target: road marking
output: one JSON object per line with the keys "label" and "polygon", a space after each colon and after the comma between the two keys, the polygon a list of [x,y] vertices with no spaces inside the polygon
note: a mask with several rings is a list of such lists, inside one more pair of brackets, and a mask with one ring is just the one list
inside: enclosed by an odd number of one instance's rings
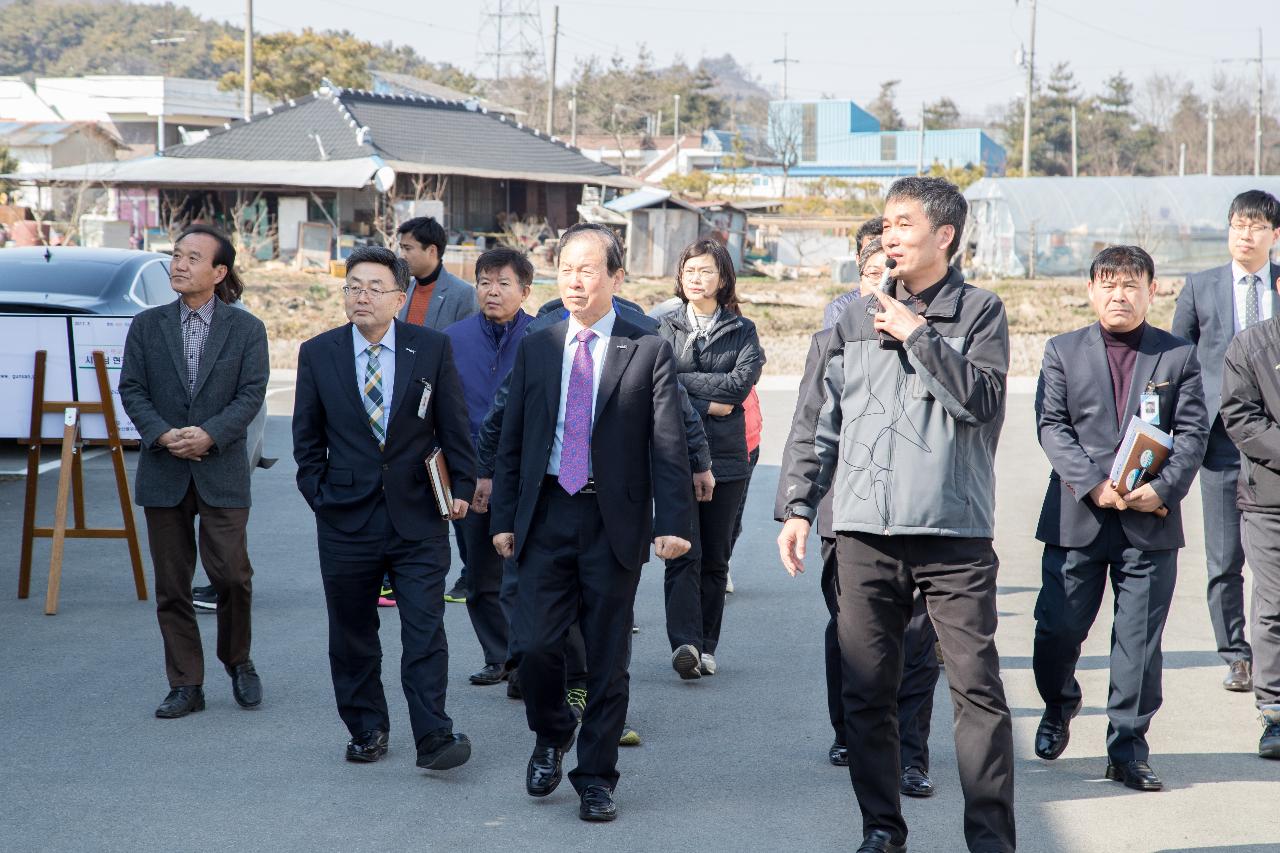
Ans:
{"label": "road marking", "polygon": [[[38,466],[37,473],[42,474],[58,469],[61,464],[61,459],[59,458],[42,464]],[[96,457],[105,454],[108,448],[95,448],[82,453],[82,463]],[[11,476],[26,477],[26,468],[25,464],[22,468],[9,471],[0,471],[0,476]]]}

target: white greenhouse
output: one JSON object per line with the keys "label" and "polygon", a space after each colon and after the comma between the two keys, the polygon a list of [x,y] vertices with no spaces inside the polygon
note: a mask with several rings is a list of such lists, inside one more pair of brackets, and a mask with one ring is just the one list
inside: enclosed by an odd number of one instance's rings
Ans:
{"label": "white greenhouse", "polygon": [[1280,176],[1196,176],[1175,177],[1078,177],[987,178],[977,181],[964,192],[970,206],[964,241],[966,273],[982,277],[1065,276],[1086,273],[1094,255],[1107,245],[1136,244],[1152,253],[1159,277],[1179,275],[1220,264],[1226,259],[1227,213],[1232,198],[1249,189],[1262,189],[1280,197]]}

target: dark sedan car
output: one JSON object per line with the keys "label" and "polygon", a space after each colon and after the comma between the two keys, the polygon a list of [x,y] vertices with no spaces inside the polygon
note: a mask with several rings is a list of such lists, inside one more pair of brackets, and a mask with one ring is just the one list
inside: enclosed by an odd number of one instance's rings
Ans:
{"label": "dark sedan car", "polygon": [[[169,284],[170,255],[155,252],[75,247],[0,248],[0,314],[89,314],[133,316],[148,308],[170,303],[178,297]],[[266,413],[265,404],[249,427],[247,446],[252,465],[270,466],[275,460],[262,460],[262,452]]]}
{"label": "dark sedan car", "polygon": [[82,313],[132,316],[146,308],[171,302],[177,297],[169,283],[169,255],[153,252],[73,247],[33,247],[0,250],[0,313]]}

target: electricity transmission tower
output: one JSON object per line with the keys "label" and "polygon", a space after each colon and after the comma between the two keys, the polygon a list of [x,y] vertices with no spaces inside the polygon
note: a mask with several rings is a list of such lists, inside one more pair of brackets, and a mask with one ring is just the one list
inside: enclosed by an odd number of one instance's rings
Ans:
{"label": "electricity transmission tower", "polygon": [[487,0],[481,14],[481,23],[479,32],[480,54],[485,60],[484,67],[490,71],[493,80],[500,81],[506,75],[526,73],[545,64],[540,13],[538,0]]}

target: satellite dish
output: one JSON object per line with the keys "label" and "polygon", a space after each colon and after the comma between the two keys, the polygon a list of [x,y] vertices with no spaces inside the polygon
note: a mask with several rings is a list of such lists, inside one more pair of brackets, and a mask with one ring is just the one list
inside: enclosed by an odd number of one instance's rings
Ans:
{"label": "satellite dish", "polygon": [[375,171],[373,178],[374,185],[378,192],[385,194],[391,190],[395,185],[397,175],[394,169],[389,166],[384,165]]}

